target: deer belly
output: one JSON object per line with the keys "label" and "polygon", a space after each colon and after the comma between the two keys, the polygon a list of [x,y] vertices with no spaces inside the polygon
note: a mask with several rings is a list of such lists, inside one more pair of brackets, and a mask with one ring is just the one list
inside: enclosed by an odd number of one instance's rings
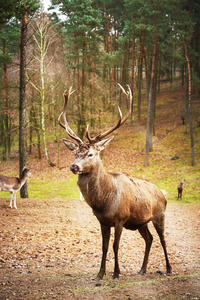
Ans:
{"label": "deer belly", "polygon": [[126,229],[135,230],[139,229],[140,227],[149,222],[153,219],[153,216],[151,216],[151,217],[143,219],[139,218],[141,219],[133,218],[129,218],[124,224],[124,226]]}
{"label": "deer belly", "polygon": [[100,223],[106,226],[112,227],[115,226],[115,225],[117,218],[116,218],[112,215],[108,214],[108,213],[106,214],[99,210],[93,208],[93,212],[96,217]]}
{"label": "deer belly", "polygon": [[3,191],[8,192],[12,192],[13,190],[11,186],[5,185],[0,189]]}

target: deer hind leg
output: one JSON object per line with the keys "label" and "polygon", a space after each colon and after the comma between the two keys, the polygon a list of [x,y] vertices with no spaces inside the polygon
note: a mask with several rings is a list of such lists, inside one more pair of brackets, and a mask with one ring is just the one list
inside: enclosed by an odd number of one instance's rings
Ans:
{"label": "deer hind leg", "polygon": [[115,226],[115,237],[113,245],[113,248],[115,256],[115,265],[114,270],[113,279],[118,279],[119,277],[120,272],[118,260],[118,252],[120,239],[123,227],[123,224],[119,223],[118,222]]}
{"label": "deer hind leg", "polygon": [[105,226],[101,224],[102,240],[102,250],[103,254],[102,255],[101,266],[98,274],[96,278],[96,280],[99,280],[103,278],[103,277],[106,273],[106,260],[109,243],[110,237],[110,231],[111,231],[110,227],[106,226]]}
{"label": "deer hind leg", "polygon": [[169,263],[168,256],[166,248],[166,243],[164,237],[164,224],[165,216],[163,213],[161,216],[157,217],[152,220],[155,228],[159,236],[161,244],[163,248],[165,256],[166,262],[166,272],[170,274],[172,269]]}
{"label": "deer hind leg", "polygon": [[10,206],[9,204],[10,208],[12,208],[12,202],[13,192],[10,192]]}
{"label": "deer hind leg", "polygon": [[144,238],[146,246],[145,251],[145,253],[143,263],[141,269],[138,274],[141,275],[146,273],[146,271],[148,259],[149,254],[153,239],[153,238],[148,228],[147,224],[144,224],[143,226],[138,229],[142,237]]}

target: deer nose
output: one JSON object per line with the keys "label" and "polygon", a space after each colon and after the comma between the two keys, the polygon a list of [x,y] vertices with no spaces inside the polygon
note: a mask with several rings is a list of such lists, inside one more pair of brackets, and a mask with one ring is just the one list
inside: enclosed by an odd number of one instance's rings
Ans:
{"label": "deer nose", "polygon": [[75,174],[79,172],[79,167],[77,165],[73,164],[72,164],[70,168],[71,171]]}

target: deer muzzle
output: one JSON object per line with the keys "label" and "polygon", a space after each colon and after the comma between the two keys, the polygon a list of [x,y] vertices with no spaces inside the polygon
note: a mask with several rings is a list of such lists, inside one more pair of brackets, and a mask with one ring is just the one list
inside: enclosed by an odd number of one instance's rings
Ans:
{"label": "deer muzzle", "polygon": [[70,168],[71,171],[75,174],[81,174],[82,173],[78,165],[74,164],[72,164]]}

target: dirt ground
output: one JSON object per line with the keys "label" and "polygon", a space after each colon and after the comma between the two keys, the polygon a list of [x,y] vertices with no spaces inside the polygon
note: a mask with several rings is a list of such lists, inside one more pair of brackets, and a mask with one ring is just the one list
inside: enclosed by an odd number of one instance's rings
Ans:
{"label": "dirt ground", "polygon": [[113,239],[113,230],[107,260],[107,273],[103,280],[98,282],[94,280],[99,270],[101,258],[101,234],[99,224],[88,205],[78,199],[69,200],[63,199],[41,199],[35,200],[17,199],[18,210],[9,208],[9,199],[1,197],[0,202],[0,299],[200,299],[200,235],[199,231],[200,215],[200,205],[174,204],[168,204],[166,215],[166,229],[165,233],[170,262],[174,272],[170,275],[165,275],[165,262],[163,252],[157,235],[151,223],[149,227],[154,237],[146,275],[141,276],[137,275],[142,263],[144,252],[144,244],[143,240],[137,231],[133,232],[124,229],[120,244],[119,259],[121,274],[119,280],[113,280],[112,275],[114,264],[112,245]]}

